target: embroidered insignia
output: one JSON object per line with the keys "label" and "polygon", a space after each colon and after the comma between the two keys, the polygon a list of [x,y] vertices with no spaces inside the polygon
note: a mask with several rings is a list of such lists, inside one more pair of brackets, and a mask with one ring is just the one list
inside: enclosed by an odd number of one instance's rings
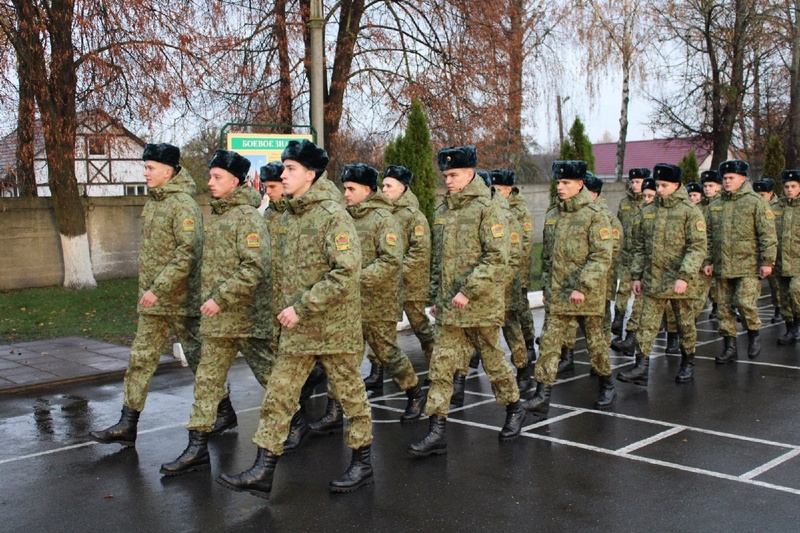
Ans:
{"label": "embroidered insignia", "polygon": [[511,232],[510,237],[512,245],[513,244],[519,244],[520,240],[519,238],[519,234],[516,232]]}
{"label": "embroidered insignia", "polygon": [[599,233],[600,239],[603,240],[607,240],[611,239],[611,233],[609,229],[610,228],[604,227],[599,229]]}
{"label": "embroidered insignia", "polygon": [[504,226],[501,224],[496,224],[491,227],[492,234],[494,238],[499,238],[504,237]]}
{"label": "embroidered insignia", "polygon": [[697,231],[701,231],[705,232],[706,230],[706,225],[704,221],[699,221],[696,223],[696,227]]}
{"label": "embroidered insignia", "polygon": [[528,221],[527,221],[523,223],[523,228],[525,232],[532,232],[533,230],[533,226],[532,222]]}
{"label": "embroidered insignia", "polygon": [[193,232],[195,228],[195,223],[193,219],[188,218],[184,219],[183,218],[182,224],[184,233],[185,232]]}
{"label": "embroidered insignia", "polygon": [[391,233],[387,233],[385,239],[386,239],[386,243],[390,246],[395,246],[397,242],[397,238],[395,234]]}
{"label": "embroidered insignia", "polygon": [[260,236],[256,233],[249,233],[246,238],[248,248],[260,248]]}
{"label": "embroidered insignia", "polygon": [[420,225],[416,225],[414,229],[414,233],[416,237],[419,237],[424,236],[424,226]]}
{"label": "embroidered insignia", "polygon": [[336,250],[340,251],[350,250],[350,240],[349,235],[345,234],[339,234],[335,236],[334,242],[335,240]]}

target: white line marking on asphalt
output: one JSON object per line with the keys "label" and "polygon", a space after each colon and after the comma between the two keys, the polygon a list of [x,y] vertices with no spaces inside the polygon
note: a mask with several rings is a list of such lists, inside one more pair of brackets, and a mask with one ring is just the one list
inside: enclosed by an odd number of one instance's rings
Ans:
{"label": "white line marking on asphalt", "polygon": [[745,479],[751,479],[766,472],[771,469],[799,455],[800,455],[800,448],[796,448],[788,452],[744,474],[738,477]]}
{"label": "white line marking on asphalt", "polygon": [[625,455],[644,447],[684,431],[684,428],[680,427],[674,427],[664,431],[650,437],[631,444],[622,448],[617,449],[616,452],[621,455]]}

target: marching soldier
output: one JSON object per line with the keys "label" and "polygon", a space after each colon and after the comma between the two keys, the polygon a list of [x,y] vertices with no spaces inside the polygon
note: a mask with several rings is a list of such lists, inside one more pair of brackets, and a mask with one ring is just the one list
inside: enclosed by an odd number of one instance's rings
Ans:
{"label": "marching soldier", "polygon": [[[775,193],[775,184],[773,179],[768,177],[757,180],[752,184],[753,190],[768,202],[775,216],[776,229],[779,225],[783,210],[780,199]],[[773,306],[773,315],[771,319],[771,323],[775,323],[781,319],[780,309],[782,302],[782,293],[780,280],[780,276],[774,275],[767,278],[770,289],[771,298],[771,302]]]}
{"label": "marching soldier", "polygon": [[690,182],[686,184],[686,190],[688,194],[689,200],[693,205],[701,205],[703,198],[703,188],[701,183],[697,182]]}
{"label": "marching soldier", "polygon": [[779,251],[776,269],[780,275],[781,291],[781,312],[786,325],[786,333],[777,339],[778,344],[785,345],[800,342],[800,170],[786,170],[781,173],[781,180],[783,184],[784,197],[780,201],[781,216],[776,218]]}
{"label": "marching soldier", "polygon": [[[703,206],[702,210],[705,220],[709,218],[708,206],[718,195],[722,189],[722,179],[717,170],[709,170],[701,173],[701,183],[703,187],[704,198],[702,202]],[[705,276],[705,270],[704,275],[706,279],[704,284],[707,288],[704,293],[702,286],[700,289],[701,294],[705,293],[713,305],[709,314],[709,319],[714,320],[718,319],[718,313],[716,283],[714,276]],[[698,315],[705,305],[705,297],[701,296],[702,302],[697,313]]]}

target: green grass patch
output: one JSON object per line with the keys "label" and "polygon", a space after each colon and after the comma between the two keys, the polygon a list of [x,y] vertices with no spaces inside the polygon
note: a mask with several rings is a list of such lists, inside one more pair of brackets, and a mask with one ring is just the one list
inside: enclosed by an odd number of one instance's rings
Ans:
{"label": "green grass patch", "polygon": [[18,342],[69,336],[82,336],[130,346],[136,330],[138,289],[136,278],[100,281],[96,290],[68,290],[61,287],[48,287],[6,291],[0,291],[0,343]]}

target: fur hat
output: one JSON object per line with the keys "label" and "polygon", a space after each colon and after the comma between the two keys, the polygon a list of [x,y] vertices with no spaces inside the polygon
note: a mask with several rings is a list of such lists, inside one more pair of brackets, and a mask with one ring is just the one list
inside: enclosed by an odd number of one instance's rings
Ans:
{"label": "fur hat", "polygon": [[655,179],[651,177],[648,177],[643,179],[642,187],[642,191],[649,189],[655,191],[657,191],[655,180]]}
{"label": "fur hat", "polygon": [[275,161],[265,166],[260,167],[259,176],[261,182],[281,182],[281,175],[283,172],[283,164],[279,162]]}
{"label": "fur hat", "polygon": [[176,175],[181,169],[179,164],[180,154],[180,149],[173,145],[165,143],[155,144],[147,143],[144,148],[142,156],[142,160],[145,161],[149,160],[172,166],[175,170]]}
{"label": "fur hat", "polygon": [[515,186],[515,175],[514,171],[507,169],[495,169],[490,172],[491,179],[492,185],[508,186]]}
{"label": "fur hat", "polygon": [[741,160],[736,159],[734,160],[729,160],[724,162],[719,165],[718,170],[720,176],[723,177],[727,174],[732,173],[741,175],[746,177],[748,175],[749,165],[745,162]]}
{"label": "fur hat", "polygon": [[590,191],[599,195],[602,191],[603,185],[604,184],[603,180],[599,178],[592,173],[587,171],[585,176],[583,180],[586,188]]}
{"label": "fur hat", "polygon": [[642,179],[647,178],[651,176],[651,172],[649,168],[631,168],[629,171],[629,179]]}
{"label": "fur hat", "polygon": [[237,178],[240,184],[246,180],[251,164],[249,160],[236,152],[227,150],[217,149],[214,153],[208,164],[208,168],[221,168],[229,172]]}
{"label": "fur hat", "polygon": [[292,140],[288,142],[281,155],[281,162],[289,159],[297,162],[309,169],[315,171],[317,179],[324,172],[329,162],[329,158],[327,152],[323,149],[318,147],[312,142],[306,139],[300,141]]}
{"label": "fur hat", "polygon": [[373,192],[377,189],[377,183],[378,171],[372,167],[361,163],[344,165],[341,176],[342,183],[353,182],[369,186]]}
{"label": "fur hat", "polygon": [[796,181],[800,182],[800,170],[784,170],[781,174],[780,178],[783,183],[790,181]]}
{"label": "fur hat", "polygon": [[687,186],[686,187],[687,193],[698,193],[702,194],[703,193],[702,186],[699,182],[690,182],[685,185]]}
{"label": "fur hat", "polygon": [[552,166],[553,176],[553,180],[567,179],[584,180],[587,170],[587,162],[578,160],[563,160],[561,161],[555,161]]}
{"label": "fur hat", "polygon": [[391,177],[402,183],[408,189],[413,178],[412,172],[407,168],[403,166],[395,165],[389,165],[384,171],[383,178]]}
{"label": "fur hat", "polygon": [[480,169],[476,171],[477,175],[482,178],[487,187],[491,187],[492,185],[492,179],[490,173],[485,170],[481,169]]}
{"label": "fur hat", "polygon": [[701,184],[705,184],[707,182],[712,182],[717,183],[721,185],[722,181],[720,174],[715,170],[709,170],[701,173],[701,179],[700,177]]}
{"label": "fur hat", "polygon": [[770,178],[762,178],[764,179],[755,180],[752,185],[753,191],[758,192],[774,192],[774,181]]}
{"label": "fur hat", "polygon": [[663,163],[655,164],[653,171],[653,177],[655,180],[664,181],[675,183],[680,183],[682,173],[682,169],[675,165]]}
{"label": "fur hat", "polygon": [[465,168],[476,168],[478,164],[476,148],[474,145],[467,145],[465,146],[445,148],[438,151],[437,160],[440,171],[444,171],[452,169]]}

